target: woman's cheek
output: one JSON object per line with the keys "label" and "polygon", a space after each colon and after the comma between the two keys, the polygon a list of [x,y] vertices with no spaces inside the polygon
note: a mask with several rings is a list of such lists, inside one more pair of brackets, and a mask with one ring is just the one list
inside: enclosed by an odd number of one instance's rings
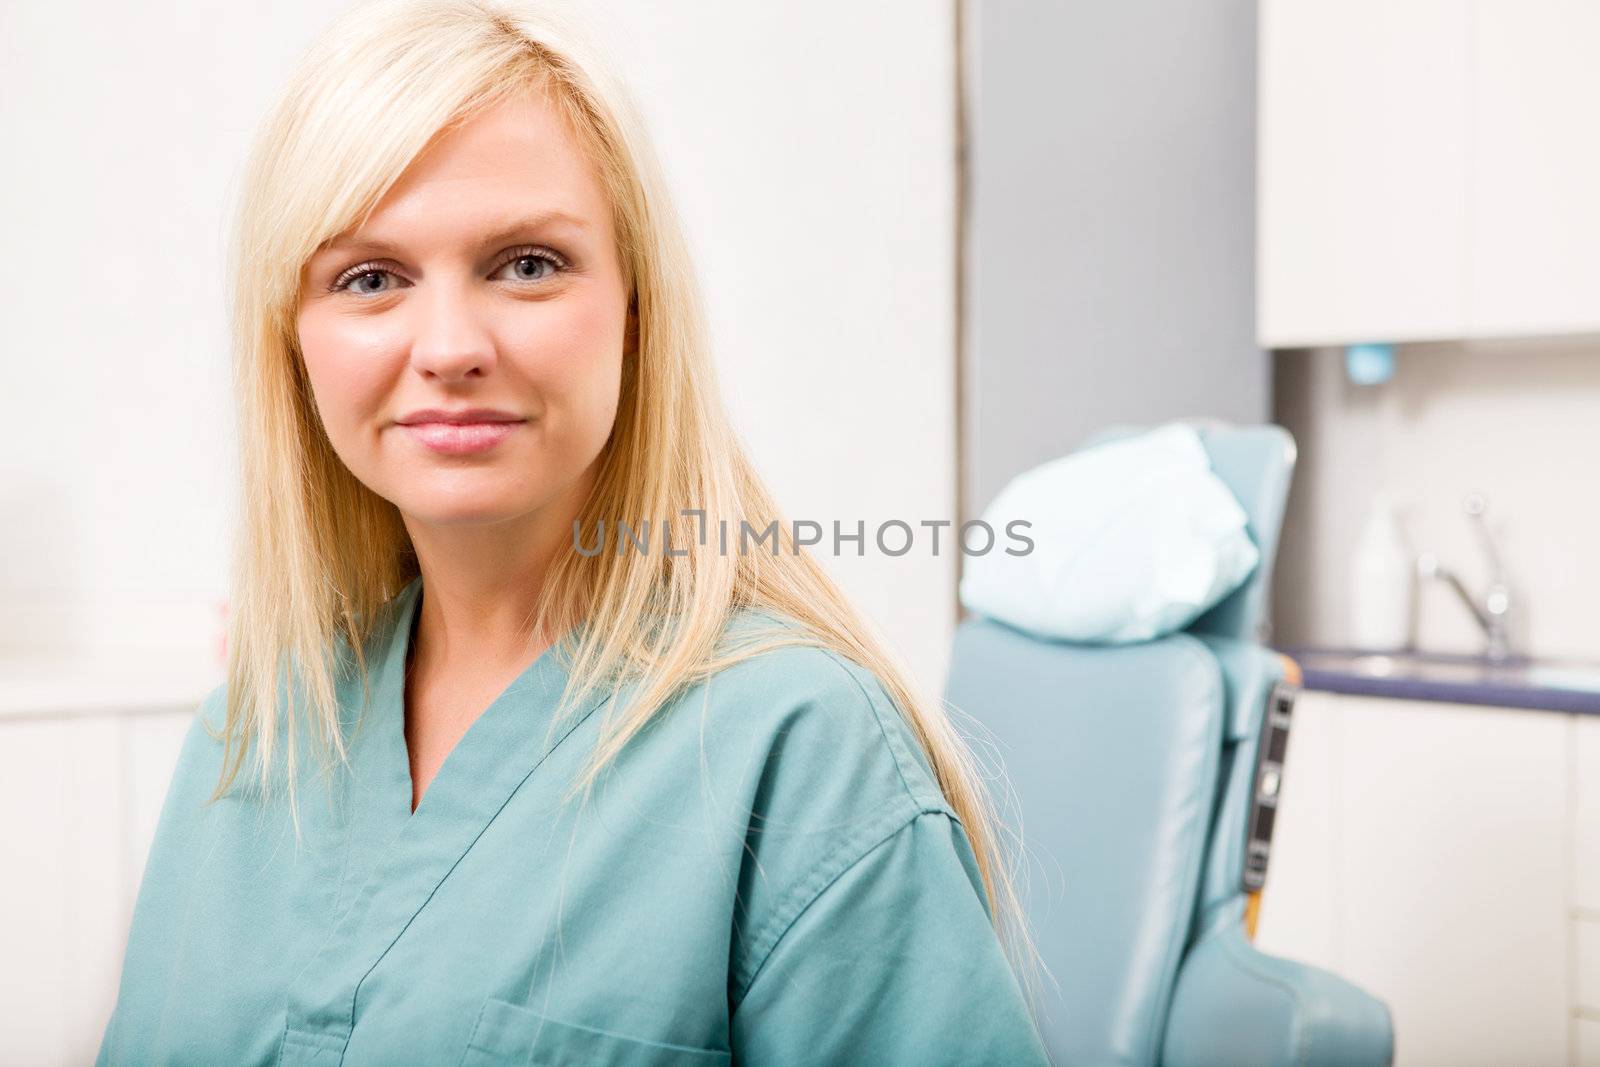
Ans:
{"label": "woman's cheek", "polygon": [[602,315],[566,323],[567,329],[547,334],[548,342],[527,355],[524,365],[529,368],[528,378],[542,401],[539,407],[560,409],[564,431],[586,441],[597,433],[603,442],[616,413],[621,377],[623,333]]}
{"label": "woman's cheek", "polygon": [[353,469],[358,470],[365,465],[364,453],[376,444],[377,437],[381,436],[384,388],[382,377],[374,372],[381,365],[369,358],[364,348],[351,348],[347,340],[306,337],[302,344],[318,414],[337,454]]}

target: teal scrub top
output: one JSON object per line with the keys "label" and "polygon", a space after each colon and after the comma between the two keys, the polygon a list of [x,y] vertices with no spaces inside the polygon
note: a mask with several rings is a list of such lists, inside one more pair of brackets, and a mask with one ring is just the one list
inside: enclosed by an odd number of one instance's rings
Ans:
{"label": "teal scrub top", "polygon": [[[585,804],[559,802],[594,746],[607,698],[597,696],[544,740],[566,674],[551,651],[538,658],[471,724],[415,809],[403,725],[404,664],[422,588],[417,577],[385,606],[374,642],[372,704],[350,743],[348,768],[299,780],[300,842],[296,842],[286,802],[241,789],[208,806],[222,754],[201,724],[221,727],[224,688],[207,696],[188,734],[163,808],[134,912],[118,997],[97,1064],[500,1065],[1047,1064],[1048,1058],[990,922],[972,849],[913,736],[873,676],[832,651],[797,646],[761,653],[686,690],[628,743]],[[359,678],[339,687],[347,725],[361,705]]]}

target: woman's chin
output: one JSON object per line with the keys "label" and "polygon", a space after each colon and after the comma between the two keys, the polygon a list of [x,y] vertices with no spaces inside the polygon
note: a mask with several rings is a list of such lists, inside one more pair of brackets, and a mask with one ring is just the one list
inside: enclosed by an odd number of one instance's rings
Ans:
{"label": "woman's chin", "polygon": [[538,510],[539,501],[531,499],[514,498],[507,494],[484,491],[471,493],[447,492],[410,495],[396,504],[409,521],[439,527],[486,526],[525,520],[530,513]]}

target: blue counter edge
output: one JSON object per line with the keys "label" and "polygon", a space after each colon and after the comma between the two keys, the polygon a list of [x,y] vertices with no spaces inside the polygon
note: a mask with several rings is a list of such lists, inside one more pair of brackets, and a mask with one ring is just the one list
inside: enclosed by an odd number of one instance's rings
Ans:
{"label": "blue counter edge", "polygon": [[[1312,670],[1302,666],[1302,690],[1386,698],[1513,708],[1567,713],[1600,715],[1600,693],[1552,688],[1486,684],[1455,684],[1414,679],[1357,675],[1335,671]],[[1292,660],[1294,652],[1285,652]]]}

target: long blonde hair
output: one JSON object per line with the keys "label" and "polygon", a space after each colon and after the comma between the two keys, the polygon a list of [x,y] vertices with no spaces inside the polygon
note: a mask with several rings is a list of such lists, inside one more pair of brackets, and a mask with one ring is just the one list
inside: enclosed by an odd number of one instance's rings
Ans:
{"label": "long blonde hair", "polygon": [[[432,137],[518,91],[537,90],[564,115],[595,163],[610,200],[638,323],[637,350],[626,366],[614,430],[580,521],[586,531],[608,516],[674,524],[674,555],[560,552],[549,570],[531,633],[582,634],[568,654],[572,669],[563,709],[627,680],[636,693],[625,714],[610,718],[578,787],[584,788],[674,694],[734,662],[785,643],[831,649],[875,674],[914,733],[976,854],[992,919],[1014,965],[1036,962],[979,767],[939,701],[924,696],[813,558],[800,546],[743,451],[717,393],[701,296],[665,181],[630,96],[584,34],[550,11],[501,0],[379,0],[358,6],[331,25],[306,54],[257,137],[244,175],[231,251],[243,498],[230,624],[223,767],[213,798],[228,792],[253,748],[265,791],[280,732],[292,803],[296,755],[296,687],[304,690],[307,727],[327,761],[346,759],[331,647],[347,647],[368,694],[364,652],[382,608],[419,570],[398,509],[359,482],[336,456],[317,415],[298,346],[296,321],[302,268],[322,243],[364,220]],[[762,531],[777,522],[780,551],[728,554],[681,521],[684,506]],[[800,624],[731,652],[720,642],[729,618],[744,606],[769,610]],[[287,663],[295,683],[280,700],[280,677]]]}

